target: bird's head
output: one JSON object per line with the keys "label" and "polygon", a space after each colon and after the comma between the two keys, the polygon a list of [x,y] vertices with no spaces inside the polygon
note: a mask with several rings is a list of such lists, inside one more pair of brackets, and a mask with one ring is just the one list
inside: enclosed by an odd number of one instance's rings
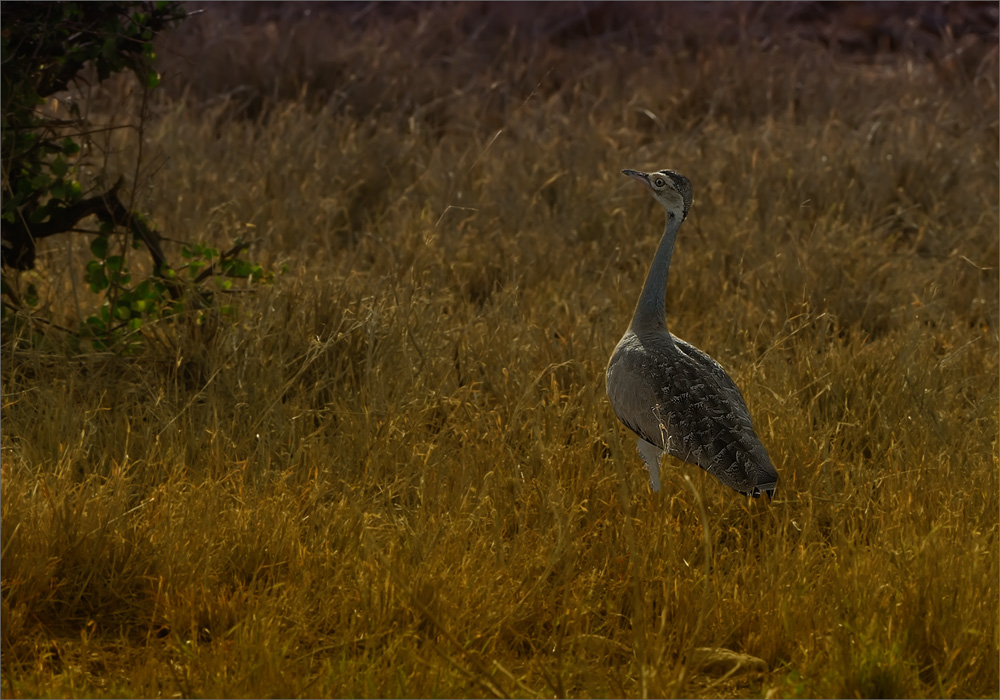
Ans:
{"label": "bird's head", "polygon": [[686,218],[692,202],[692,190],[690,182],[686,177],[676,172],[666,169],[651,173],[647,173],[626,168],[622,173],[643,183],[651,190],[654,197],[668,212],[668,216],[682,221]]}

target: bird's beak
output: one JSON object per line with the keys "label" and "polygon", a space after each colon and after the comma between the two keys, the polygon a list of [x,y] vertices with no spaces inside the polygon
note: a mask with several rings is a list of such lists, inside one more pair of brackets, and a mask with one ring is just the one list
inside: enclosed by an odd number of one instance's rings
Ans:
{"label": "bird's beak", "polygon": [[649,183],[648,174],[643,172],[629,169],[625,169],[620,172],[627,176],[635,179],[650,187],[652,186]]}

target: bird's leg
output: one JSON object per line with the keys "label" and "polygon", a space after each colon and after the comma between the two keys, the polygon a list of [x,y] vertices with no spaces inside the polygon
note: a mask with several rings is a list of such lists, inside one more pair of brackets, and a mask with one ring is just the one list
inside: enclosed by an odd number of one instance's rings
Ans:
{"label": "bird's leg", "polygon": [[662,450],[654,445],[639,437],[637,442],[638,450],[644,461],[650,474],[650,483],[651,487],[654,492],[659,492],[660,488],[660,459],[662,455]]}

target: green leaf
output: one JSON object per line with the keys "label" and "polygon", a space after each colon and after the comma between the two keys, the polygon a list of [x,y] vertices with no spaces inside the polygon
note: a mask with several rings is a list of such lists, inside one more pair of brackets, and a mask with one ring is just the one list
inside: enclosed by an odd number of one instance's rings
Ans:
{"label": "green leaf", "polygon": [[42,205],[31,211],[28,217],[29,223],[35,224],[40,223],[48,217],[49,213],[47,205]]}
{"label": "green leaf", "polygon": [[65,199],[70,202],[76,202],[82,197],[82,188],[80,184],[77,180],[73,180],[66,184],[66,194]]}
{"label": "green leaf", "polygon": [[103,43],[101,51],[101,57],[109,63],[114,64],[118,58],[118,45],[114,34],[112,33]]}
{"label": "green leaf", "polygon": [[109,282],[105,273],[102,263],[95,260],[91,260],[86,267],[85,281],[88,283],[92,292],[97,293],[101,292],[109,287]]}
{"label": "green leaf", "polygon": [[66,155],[73,155],[79,152],[81,148],[72,138],[67,137],[62,140],[61,144],[62,152]]}
{"label": "green leaf", "polygon": [[94,257],[100,260],[107,258],[108,246],[108,240],[107,236],[98,236],[90,243],[90,250]]}
{"label": "green leaf", "polygon": [[241,268],[248,265],[245,261],[234,259],[224,261],[221,265],[221,268],[224,274],[228,276],[241,277],[245,277],[247,273],[241,274]]}
{"label": "green leaf", "polygon": [[51,182],[51,178],[45,173],[38,173],[28,181],[31,190],[47,190]]}
{"label": "green leaf", "polygon": [[67,174],[68,170],[68,166],[63,158],[60,156],[51,162],[49,167],[51,172],[58,177],[61,178]]}

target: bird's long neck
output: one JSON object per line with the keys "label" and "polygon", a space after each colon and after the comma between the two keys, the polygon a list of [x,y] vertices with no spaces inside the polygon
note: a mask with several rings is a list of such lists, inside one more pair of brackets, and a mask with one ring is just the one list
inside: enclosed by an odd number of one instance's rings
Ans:
{"label": "bird's long neck", "polygon": [[665,293],[674,245],[682,221],[680,217],[668,217],[667,225],[649,269],[632,319],[631,330],[636,333],[652,330],[666,330],[665,305]]}

